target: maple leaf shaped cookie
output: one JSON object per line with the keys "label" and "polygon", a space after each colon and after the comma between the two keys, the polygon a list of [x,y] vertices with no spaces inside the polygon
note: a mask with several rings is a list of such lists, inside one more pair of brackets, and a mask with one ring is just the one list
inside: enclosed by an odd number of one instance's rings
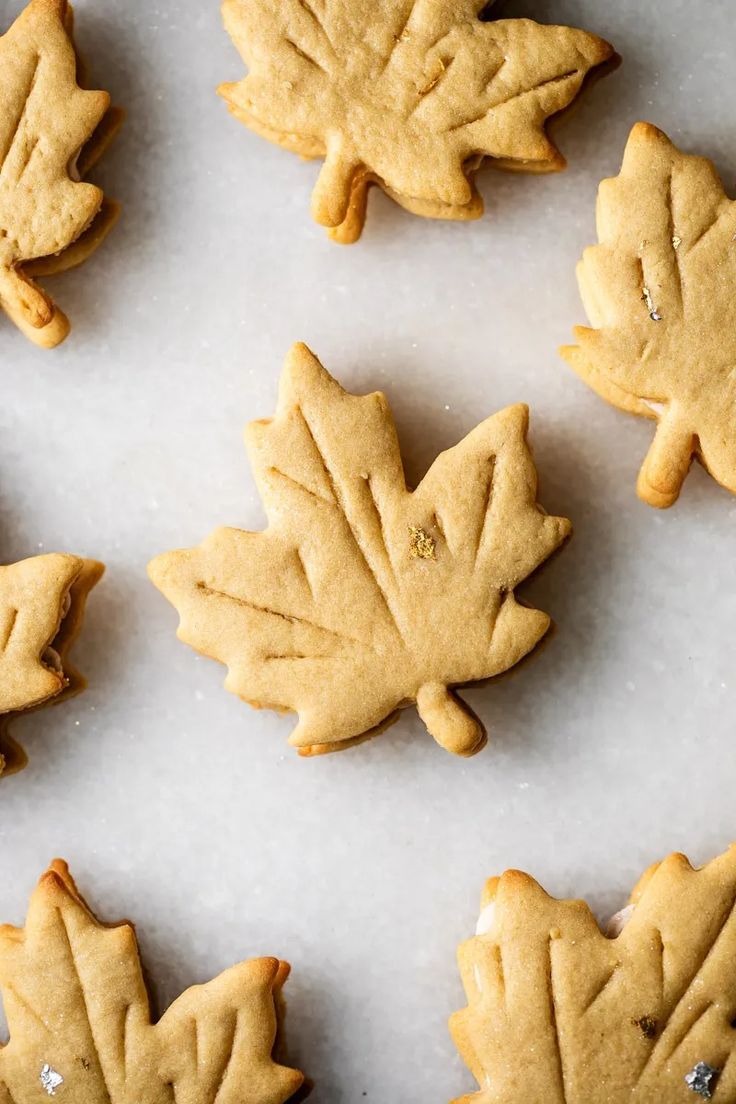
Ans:
{"label": "maple leaf shaped cookie", "polygon": [[78,65],[71,34],[71,6],[64,0],[32,0],[0,41],[0,305],[25,335],[41,347],[54,347],[69,333],[69,321],[33,279],[65,270],[83,262],[101,242],[117,218],[117,205],[105,199],[100,189],[82,179],[104,150],[120,121],[120,113],[111,110],[107,92],[82,90],[78,83]]}
{"label": "maple leaf shaped cookie", "polygon": [[50,554],[28,559],[9,566],[0,566],[0,774],[13,772],[25,765],[25,757],[19,747],[7,734],[7,724],[17,714],[77,692],[85,686],[84,680],[68,662],[69,652],[81,628],[87,596],[105,570],[101,564],[70,555]]}
{"label": "maple leaf shaped cookie", "polygon": [[0,1101],[4,1104],[40,1102],[48,1095],[77,1104],[158,1104],[284,1104],[303,1083],[302,1074],[274,1063],[272,1055],[277,1032],[280,992],[289,972],[288,965],[271,957],[234,966],[207,984],[193,987],[181,996],[157,1023],[153,1023],[133,927],[101,925],[79,895],[65,863],[57,860],[43,877],[31,901],[25,928],[0,927],[0,981],[11,1041],[0,1049]]}
{"label": "maple leaf shaped cookie", "polygon": [[311,203],[314,217],[339,242],[355,242],[364,227],[367,186],[376,182],[406,210],[432,218],[467,219],[480,217],[484,205],[471,180],[484,157],[500,168],[535,172],[561,169],[565,162],[545,132],[546,123],[576,99],[588,74],[616,57],[610,44],[581,30],[514,19],[483,22],[478,17],[487,0],[378,0],[359,6],[349,0],[223,0],[224,23],[249,68],[248,76],[239,83],[221,85],[220,91],[235,116],[260,135],[307,158],[326,158]]}
{"label": "maple leaf shaped cookie", "polygon": [[638,480],[639,497],[654,507],[666,508],[675,502],[694,456],[725,487],[736,494],[736,203],[728,199],[711,161],[682,154],[661,131],[648,124],[638,124],[630,136],[620,177],[602,183],[598,203],[598,245],[587,250],[578,270],[581,292],[592,327],[576,329],[577,345],[561,350],[573,369],[601,396],[620,409],[658,421],[657,433]]}
{"label": "maple leaf shaped cookie", "polygon": [[563,542],[571,528],[565,519],[547,516],[536,501],[537,477],[526,441],[527,407],[511,407],[486,420],[456,447],[440,456],[413,494],[407,490],[395,427],[383,394],[356,397],[345,392],[304,345],[296,345],[286,361],[276,418],[252,423],[246,436],[250,457],[270,523],[265,533],[219,529],[201,547],[162,555],[149,566],[150,578],[180,612],[180,638],[229,667],[226,687],[255,706],[297,711],[300,721],[289,741],[305,755],[338,749],[387,725],[401,707],[414,703],[433,737],[448,750],[465,756],[479,750],[485,739],[480,723],[450,690],[507,671],[534,648],[550,627],[548,615],[517,604],[513,590]]}
{"label": "maple leaf shaped cookie", "polygon": [[629,907],[616,917],[604,935],[585,902],[553,900],[531,877],[513,870],[487,884],[477,935],[459,949],[459,962],[470,1006],[450,1020],[455,1043],[481,1086],[481,1092],[465,1097],[456,1104],[660,1104],[694,1104],[698,1097],[733,1104],[736,1094],[736,846],[698,871],[679,853],[650,869],[636,887]]}

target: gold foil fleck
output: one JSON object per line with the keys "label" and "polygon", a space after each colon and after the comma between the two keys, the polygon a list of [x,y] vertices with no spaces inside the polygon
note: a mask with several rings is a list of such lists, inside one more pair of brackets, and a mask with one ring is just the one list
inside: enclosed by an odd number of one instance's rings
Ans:
{"label": "gold foil fleck", "polygon": [[409,526],[410,542],[410,554],[412,558],[418,558],[426,560],[436,560],[436,542],[422,527]]}

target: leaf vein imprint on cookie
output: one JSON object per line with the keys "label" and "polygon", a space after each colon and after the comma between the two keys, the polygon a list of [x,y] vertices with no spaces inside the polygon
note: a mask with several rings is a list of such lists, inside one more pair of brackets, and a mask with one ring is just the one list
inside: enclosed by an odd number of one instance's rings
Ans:
{"label": "leaf vein imprint on cookie", "polygon": [[621,963],[617,962],[613,967],[608,975],[604,978],[602,982],[594,991],[588,1002],[583,1008],[583,1012],[588,1012],[606,992],[621,967]]}
{"label": "leaf vein imprint on cookie", "polygon": [[26,86],[23,90],[20,100],[20,107],[15,124],[10,132],[0,167],[0,173],[5,169],[6,163],[14,147],[26,117],[28,106],[35,86],[41,59],[40,54],[36,54],[34,60],[33,67],[27,80]]}
{"label": "leaf vein imprint on cookie", "polygon": [[17,608],[11,607],[7,612],[7,620],[6,627],[3,638],[2,651],[5,652],[10,645],[12,635],[16,625],[19,612]]}
{"label": "leaf vein imprint on cookie", "polygon": [[566,1088],[565,1062],[563,1052],[563,1047],[558,1020],[558,1005],[555,990],[555,974],[553,954],[553,947],[556,939],[556,935],[550,934],[547,941],[548,971],[548,986],[552,1027],[556,1053],[555,1067],[562,1104],[568,1104],[568,1099]]}
{"label": "leaf vein imprint on cookie", "polygon": [[595,35],[569,27],[541,25],[525,18],[481,20],[487,0],[378,0],[358,6],[349,0],[326,0],[318,13],[302,0],[223,0],[224,23],[249,70],[244,80],[219,87],[234,116],[261,136],[307,158],[325,158],[312,198],[313,217],[339,242],[355,242],[363,230],[368,187],[377,183],[402,207],[423,217],[465,220],[480,217],[484,206],[473,179],[484,159],[501,167],[533,172],[561,170],[565,162],[547,132],[548,123],[578,98],[589,76],[617,63],[613,48]]}
{"label": "leaf vein imprint on cookie", "polygon": [[[325,455],[318,443],[313,429],[302,408],[298,406],[297,411],[302,420],[331,487],[333,498],[345,518],[355,550],[364,562],[367,572],[376,588],[394,629],[403,642],[405,637],[388,594],[388,587],[384,586],[379,577],[379,564],[370,562],[376,558],[370,547],[370,537],[357,533],[350,518],[351,508],[350,496],[341,486],[339,476],[333,474]],[[375,501],[371,496],[374,509],[378,513]],[[364,480],[369,485],[369,479]],[[390,573],[390,559],[388,565]]]}
{"label": "leaf vein imprint on cookie", "polygon": [[251,705],[297,712],[300,719],[289,741],[306,755],[344,748],[384,729],[403,707],[415,704],[429,731],[441,745],[458,754],[471,755],[485,743],[485,729],[453,691],[508,671],[536,647],[551,625],[548,615],[517,603],[513,591],[565,541],[571,529],[568,520],[548,516],[537,502],[537,476],[526,440],[528,414],[524,406],[511,407],[487,419],[454,448],[438,457],[415,491],[408,490],[395,427],[384,395],[353,396],[342,389],[305,346],[297,345],[286,360],[275,417],[252,423],[247,434],[248,451],[270,524],[262,534],[221,528],[199,547],[160,555],[148,566],[152,580],[179,612],[179,638],[228,667],[226,687]]}
{"label": "leaf vein imprint on cookie", "polygon": [[[734,886],[730,900],[725,909],[724,915],[720,918],[717,929],[710,941],[704,948],[700,958],[696,959],[690,972],[680,983],[680,991],[670,1015],[670,1024],[674,1020],[686,999],[690,998],[685,1012],[691,1012],[694,986],[698,978],[706,967],[708,960],[717,954],[718,946],[729,924],[734,918],[734,910],[736,906],[736,886]],[[696,1005],[695,1014],[686,1019],[675,1034],[674,1041],[668,1037],[668,1032],[663,1032],[657,1045],[651,1055],[649,1061],[658,1060],[662,1063],[670,1061],[699,1020],[707,1013],[713,1002],[706,1002],[704,1007]]]}
{"label": "leaf vein imprint on cookie", "polygon": [[363,643],[333,629],[328,628],[314,621],[251,602],[243,598],[209,586],[203,580],[195,584],[197,588],[208,595],[237,603],[245,607],[288,622],[301,624],[347,642],[359,644]]}

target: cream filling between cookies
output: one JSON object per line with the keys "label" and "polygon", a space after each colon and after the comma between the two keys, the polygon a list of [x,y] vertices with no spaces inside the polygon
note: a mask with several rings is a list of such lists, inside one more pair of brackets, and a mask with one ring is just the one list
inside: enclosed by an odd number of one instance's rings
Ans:
{"label": "cream filling between cookies", "polygon": [[476,936],[481,936],[487,934],[492,929],[495,918],[495,911],[496,909],[495,902],[492,901],[482,909],[478,919],[475,932]]}
{"label": "cream filling between cookies", "polygon": [[78,183],[83,180],[79,171],[78,163],[82,152],[82,147],[80,147],[76,154],[71,158],[68,164],[67,171],[69,176],[73,181]]}
{"label": "cream filling between cookies", "polygon": [[606,937],[610,939],[615,939],[621,934],[633,915],[636,906],[630,903],[628,906],[614,914],[609,920],[604,930]]}
{"label": "cream filling between cookies", "polygon": [[[41,656],[41,661],[44,665],[53,670],[60,676],[64,676],[63,666],[61,658],[58,652],[53,646],[53,640],[44,650]],[[67,592],[62,602],[59,626],[57,630],[57,635],[65,619],[68,615],[72,605],[71,595]]]}
{"label": "cream filling between cookies", "polygon": [[47,667],[55,671],[60,676],[64,676],[63,667],[60,655],[52,646],[48,646],[42,654],[41,659],[42,663]]}

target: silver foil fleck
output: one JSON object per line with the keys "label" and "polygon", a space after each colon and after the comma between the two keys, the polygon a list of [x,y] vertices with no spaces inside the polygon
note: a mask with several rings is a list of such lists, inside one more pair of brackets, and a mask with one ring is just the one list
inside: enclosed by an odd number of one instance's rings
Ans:
{"label": "silver foil fleck", "polygon": [[642,297],[646,304],[651,319],[656,322],[662,321],[663,317],[655,306],[650,290],[647,286],[642,289]]}
{"label": "silver foil fleck", "polygon": [[720,1072],[721,1071],[700,1060],[695,1066],[685,1077],[684,1079],[691,1091],[699,1095],[706,1100],[711,1100],[713,1097],[713,1090]]}
{"label": "silver foil fleck", "polygon": [[48,1064],[44,1064],[39,1077],[42,1087],[49,1096],[54,1096],[57,1089],[64,1083],[64,1078]]}

